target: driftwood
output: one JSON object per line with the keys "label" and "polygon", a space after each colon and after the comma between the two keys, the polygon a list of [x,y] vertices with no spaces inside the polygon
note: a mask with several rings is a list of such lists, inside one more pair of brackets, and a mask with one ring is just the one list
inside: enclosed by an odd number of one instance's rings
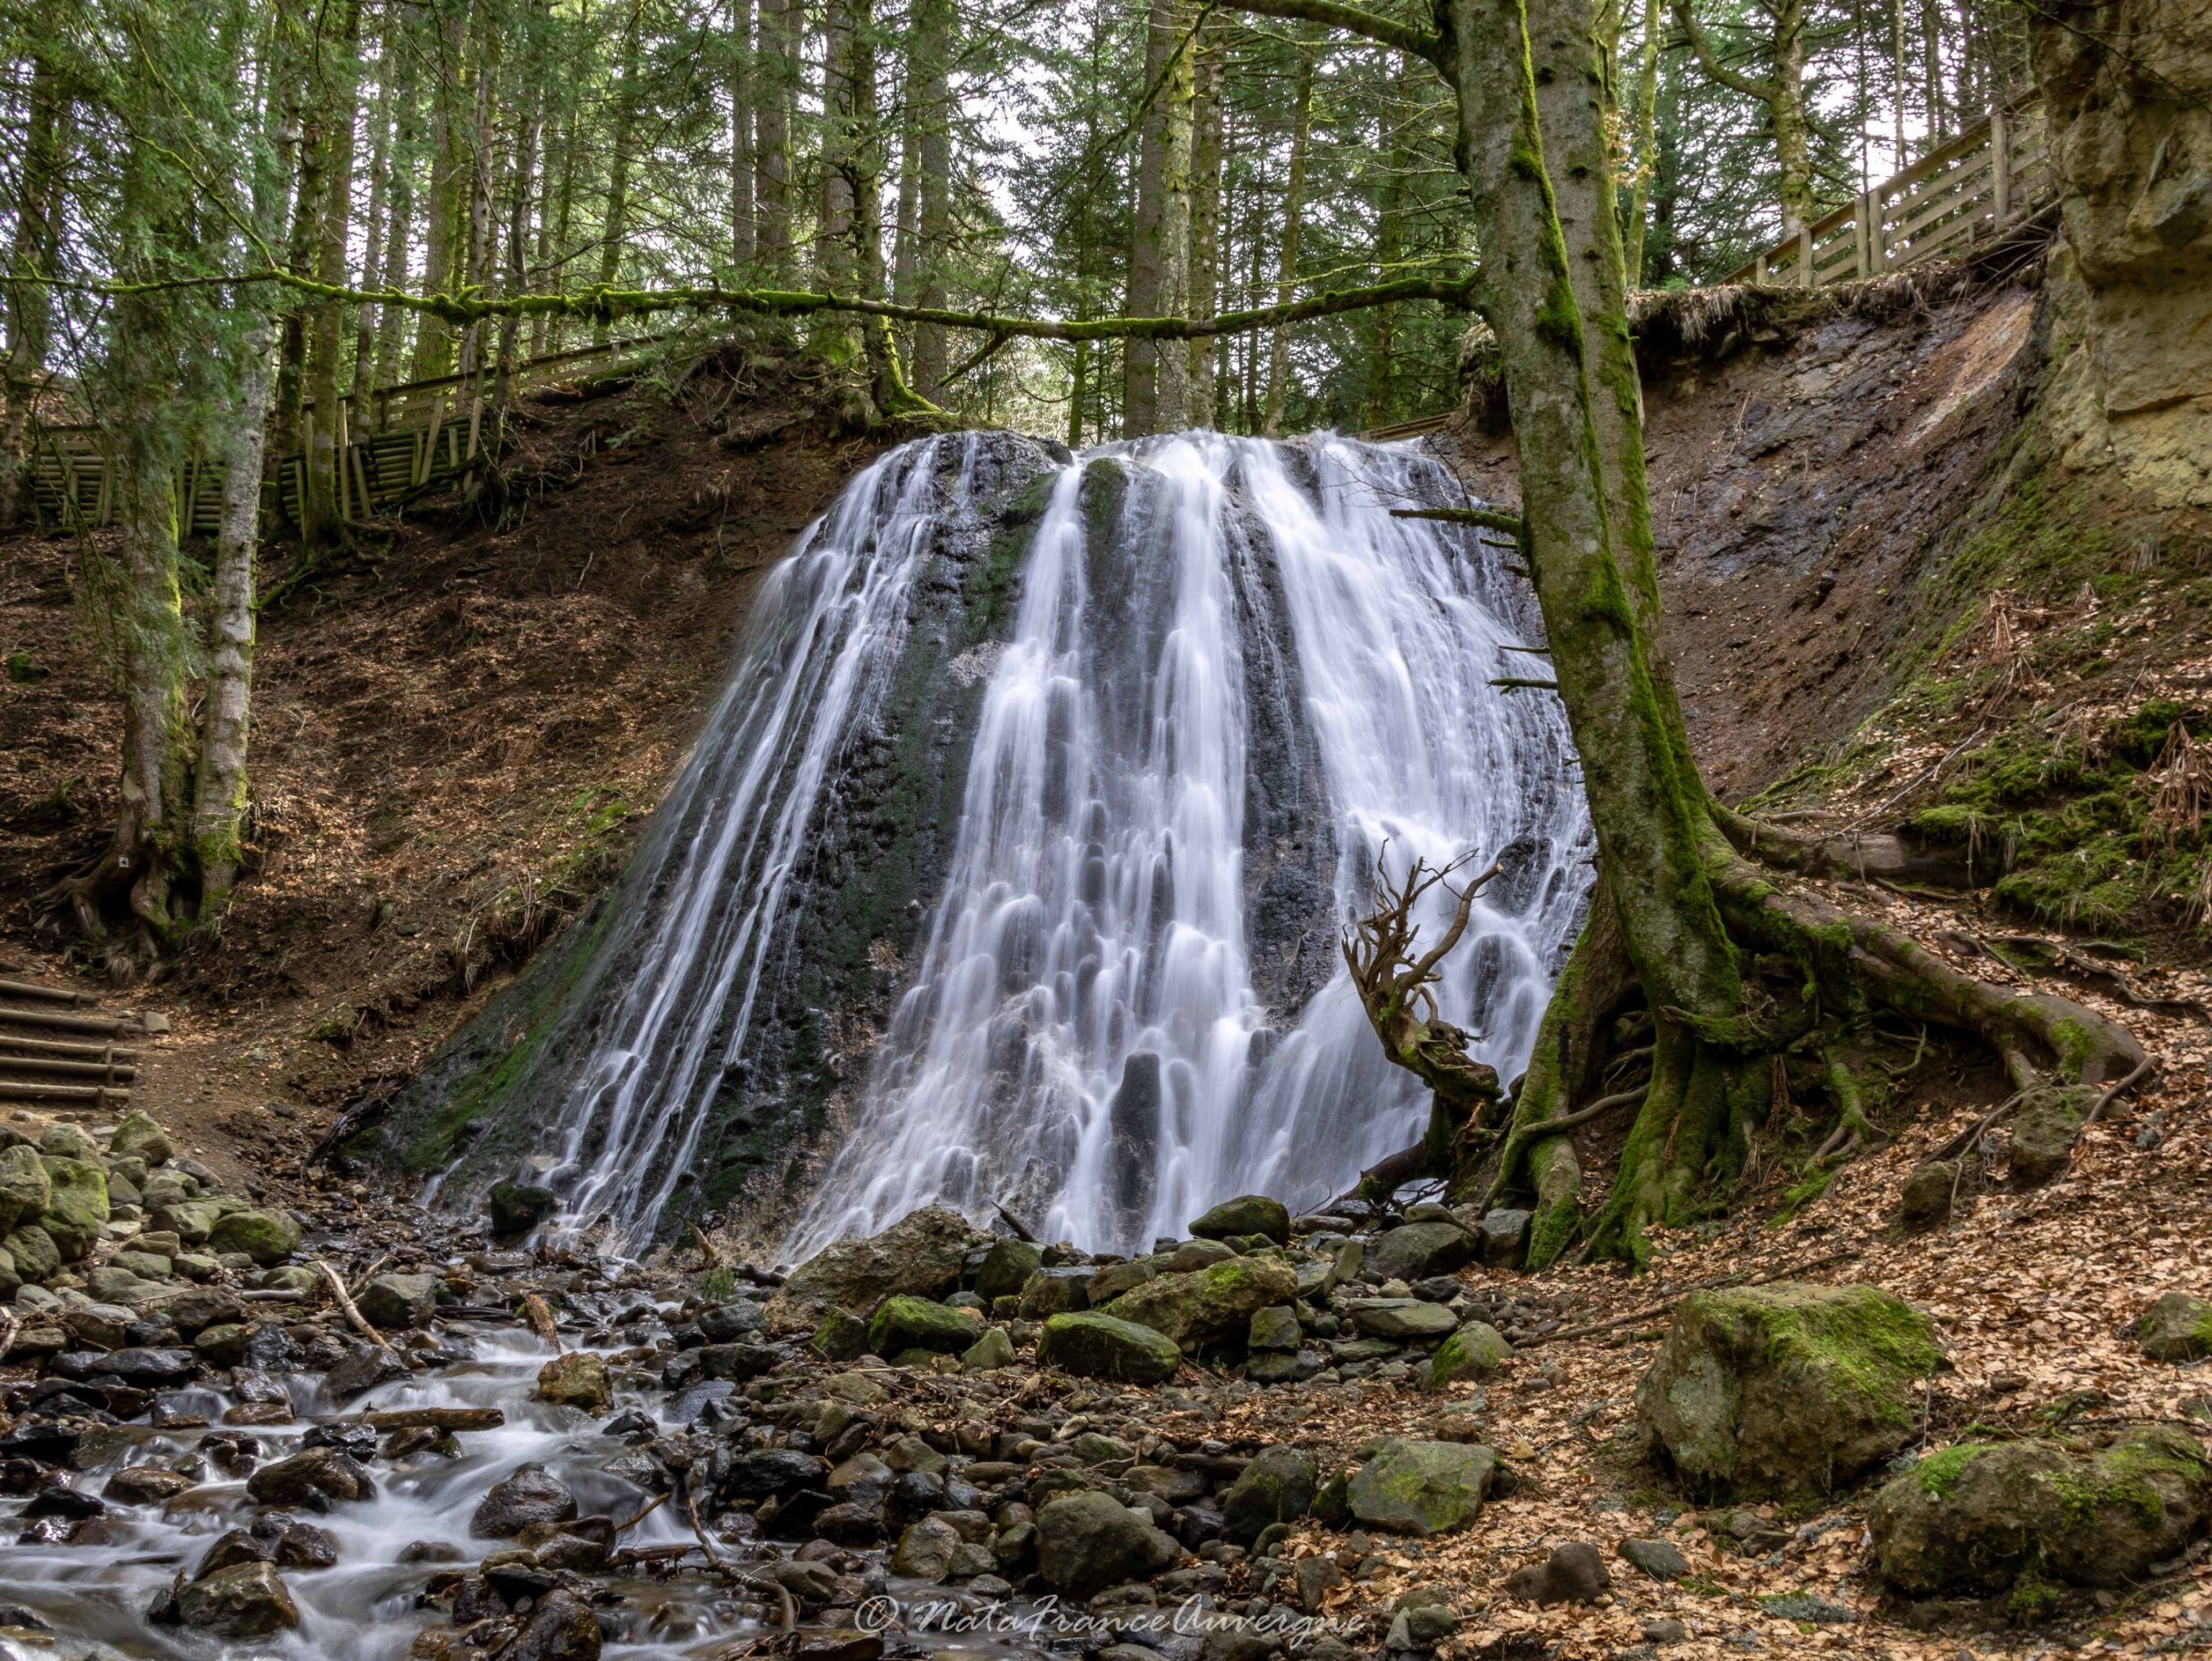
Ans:
{"label": "driftwood", "polygon": [[332,1295],[349,1323],[379,1348],[390,1351],[392,1348],[378,1330],[361,1312],[342,1279],[326,1261],[316,1257],[313,1264],[325,1279]]}

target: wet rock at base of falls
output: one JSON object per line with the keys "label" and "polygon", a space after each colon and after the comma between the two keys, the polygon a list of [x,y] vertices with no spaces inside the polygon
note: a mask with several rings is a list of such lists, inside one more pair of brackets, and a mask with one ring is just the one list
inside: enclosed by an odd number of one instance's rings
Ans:
{"label": "wet rock at base of falls", "polygon": [[696,1322],[702,1338],[710,1344],[738,1342],[763,1331],[767,1324],[767,1315],[762,1305],[746,1299],[708,1306],[700,1311]]}
{"label": "wet rock at base of falls", "polygon": [[2134,1333],[2142,1353],[2150,1360],[2173,1362],[2192,1362],[2212,1356],[2212,1301],[2174,1290],[2160,1295],[2137,1321]]}
{"label": "wet rock at base of falls", "polygon": [[1881,1487],[1869,1515],[1876,1570],[1888,1585],[1909,1596],[1999,1592],[2052,1579],[2089,1587],[2118,1587],[2143,1580],[2153,1564],[2177,1557],[2212,1525],[2212,1469],[2204,1446],[2190,1438],[2163,1428],[2133,1432],[2093,1452],[2053,1440],[1960,1445],[1928,1456]]}
{"label": "wet rock at base of falls", "polygon": [[300,1613],[276,1568],[266,1561],[254,1561],[227,1567],[185,1587],[175,1598],[176,1615],[183,1626],[227,1639],[243,1640],[262,1638],[300,1625]]}
{"label": "wet rock at base of falls", "polygon": [[499,1428],[507,1422],[504,1410],[496,1407],[421,1407],[372,1411],[362,1415],[362,1423],[378,1432],[401,1430],[429,1429],[442,1432],[477,1432]]}
{"label": "wet rock at base of falls", "polygon": [[1219,1498],[1223,1532],[1237,1543],[1249,1545],[1265,1530],[1279,1524],[1288,1524],[1305,1515],[1313,1504],[1317,1487],[1317,1473],[1311,1459],[1296,1448],[1277,1445],[1261,1450]]}
{"label": "wet rock at base of falls", "polygon": [[959,1214],[942,1207],[927,1207],[914,1212],[877,1235],[837,1241],[793,1271],[768,1306],[769,1323],[783,1331],[811,1329],[828,1309],[839,1308],[872,1315],[885,1299],[900,1293],[927,1299],[940,1298],[957,1287],[968,1252],[988,1239]]}
{"label": "wet rock at base of falls", "polygon": [[595,1416],[605,1414],[612,1407],[613,1386],[605,1358],[588,1350],[560,1354],[544,1363],[538,1373],[534,1391],[538,1399],[555,1404],[574,1408]]}
{"label": "wet rock at base of falls", "polygon": [[113,1473],[102,1488],[102,1496],[112,1502],[131,1505],[156,1505],[193,1486],[190,1479],[178,1472],[153,1463],[127,1466]]}
{"label": "wet rock at base of falls", "polygon": [[557,1587],[545,1594],[531,1613],[509,1654],[508,1661],[598,1661],[605,1640],[599,1621],[589,1604],[564,1588]]}
{"label": "wet rock at base of falls", "polygon": [[1514,1355],[1513,1348],[1494,1328],[1481,1321],[1470,1321],[1461,1326],[1435,1351],[1425,1376],[1425,1386],[1431,1392],[1440,1391],[1463,1379],[1488,1378]]}
{"label": "wet rock at base of falls", "polygon": [[1086,1265],[1051,1264],[1036,1269],[1024,1284],[1017,1305],[1019,1319],[1039,1322],[1056,1314],[1084,1311],[1089,1306],[1088,1287],[1095,1271]]}
{"label": "wet rock at base of falls", "polygon": [[1659,1447],[1692,1490],[1748,1498],[1795,1499],[1823,1496],[1875,1467],[1905,1446],[1917,1432],[1918,1384],[1942,1359],[1933,1324],[1925,1314],[1878,1287],[1784,1284],[1689,1294],[1676,1305],[1669,1334],[1636,1390],[1637,1415],[1648,1444]]}
{"label": "wet rock at base of falls", "polygon": [[1288,1263],[1274,1258],[1236,1257],[1194,1272],[1164,1274],[1116,1299],[1104,1313],[1162,1332],[1186,1353],[1214,1345],[1242,1345],[1249,1335],[1251,1316],[1265,1307],[1291,1302],[1296,1296],[1296,1274]]}
{"label": "wet rock at base of falls", "polygon": [[1481,1249],[1477,1236],[1455,1220],[1407,1222],[1382,1234],[1368,1252],[1367,1260],[1376,1276],[1383,1281],[1400,1279],[1411,1282],[1435,1275],[1449,1274],[1477,1260]]}
{"label": "wet rock at base of falls", "polygon": [[1079,1376],[1141,1384],[1157,1384],[1170,1378],[1181,1362],[1182,1352],[1175,1340],[1152,1327],[1094,1311],[1055,1314],[1046,1320],[1037,1340],[1036,1358],[1039,1366],[1054,1367]]}
{"label": "wet rock at base of falls", "polygon": [[532,1523],[565,1523],[579,1516],[578,1504],[570,1491],[557,1479],[537,1464],[525,1464],[488,1491],[471,1515],[468,1533],[476,1539],[513,1539]]}
{"label": "wet rock at base of falls", "polygon": [[298,1248],[303,1235],[299,1222],[287,1212],[271,1208],[246,1208],[230,1212],[218,1219],[207,1235],[207,1244],[217,1256],[235,1251],[251,1258],[255,1264],[267,1268],[282,1262]]}
{"label": "wet rock at base of falls", "polygon": [[1492,1449],[1480,1444],[1395,1439],[1384,1441],[1348,1482],[1345,1499],[1351,1517],[1371,1526],[1422,1537],[1467,1527],[1479,1513],[1497,1473],[1497,1456]]}
{"label": "wet rock at base of falls", "polygon": [[257,1504],[325,1511],[334,1503],[374,1499],[376,1488],[368,1470],[349,1455],[331,1447],[306,1447],[300,1452],[256,1469],[246,1480],[246,1493]]}
{"label": "wet rock at base of falls", "polygon": [[987,1303],[1004,1296],[1018,1297],[1030,1277],[1042,1266],[1042,1252],[1036,1244],[1007,1237],[994,1239],[987,1249],[975,1274],[975,1290]]}
{"label": "wet rock at base of falls", "polygon": [[782,1498],[819,1483],[827,1467],[819,1457],[794,1449],[756,1448],[737,1456],[720,1486],[724,1497],[749,1500]]}
{"label": "wet rock at base of falls", "polygon": [[540,1186],[503,1181],[493,1184],[487,1195],[487,1216],[495,1238],[510,1238],[527,1232],[557,1208],[559,1196],[552,1190]]}
{"label": "wet rock at base of falls", "polygon": [[231,1529],[217,1538],[194,1569],[192,1578],[197,1581],[244,1562],[270,1562],[283,1568],[313,1570],[334,1567],[339,1559],[336,1540],[328,1531],[276,1512],[255,1519],[249,1527]]}
{"label": "wet rock at base of falls", "polygon": [[982,1328],[973,1313],[923,1298],[901,1294],[885,1299],[868,1324],[869,1348],[878,1356],[893,1357],[914,1349],[947,1354],[963,1352],[975,1342]]}
{"label": "wet rock at base of falls", "polygon": [[1598,1548],[1587,1542],[1570,1541],[1554,1547],[1544,1562],[1523,1567],[1509,1576],[1504,1586],[1509,1596],[1542,1605],[1566,1603],[1593,1603],[1611,1587],[1610,1577]]}
{"label": "wet rock at base of falls", "polygon": [[244,1323],[246,1317],[246,1305],[233,1291],[219,1286],[191,1288],[167,1300],[161,1309],[183,1337],[194,1338],[210,1327]]}
{"label": "wet rock at base of falls", "polygon": [[1280,1244],[1290,1239],[1290,1214],[1283,1202],[1266,1196],[1254,1195],[1231,1199],[1212,1208],[1188,1225],[1188,1232],[1197,1238],[1222,1239],[1242,1236],[1263,1235]]}
{"label": "wet rock at base of falls", "polygon": [[355,1299],[364,1318],[381,1330],[428,1327],[434,1311],[439,1280],[430,1275],[389,1273],[374,1276]]}
{"label": "wet rock at base of falls", "polygon": [[1084,1599],[1107,1587],[1147,1577],[1173,1561],[1181,1554],[1176,1542],[1145,1515],[1121,1504],[1105,1493],[1092,1490],[1061,1495],[1048,1502],[1037,1512],[1035,1524],[1038,1573],[1054,1591]]}
{"label": "wet rock at base of falls", "polygon": [[964,1542],[957,1530],[950,1523],[933,1514],[908,1525],[901,1534],[888,1565],[890,1573],[933,1585],[941,1584],[951,1576],[957,1554]]}
{"label": "wet rock at base of falls", "polygon": [[1345,1308],[1356,1325],[1370,1336],[1395,1342],[1420,1339],[1443,1339],[1455,1332],[1461,1322],[1448,1308],[1407,1296],[1350,1299]]}
{"label": "wet rock at base of falls", "polygon": [[1482,1215],[1479,1227],[1480,1260],[1486,1268],[1518,1269],[1522,1262],[1534,1215],[1529,1210],[1516,1208],[1492,1209]]}

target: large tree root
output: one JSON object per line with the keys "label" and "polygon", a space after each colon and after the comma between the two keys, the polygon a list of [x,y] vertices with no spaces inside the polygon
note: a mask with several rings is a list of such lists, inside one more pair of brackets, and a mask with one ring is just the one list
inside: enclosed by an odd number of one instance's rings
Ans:
{"label": "large tree root", "polygon": [[[1919,1062],[1931,1026],[1972,1035],[1999,1058],[2014,1088],[2015,1181],[2039,1180],[2060,1168],[2081,1128],[2148,1064],[2134,1035],[2077,1002],[2042,990],[2010,989],[1967,975],[1889,923],[1839,905],[1792,878],[1855,875],[1849,847],[1790,836],[1720,810],[1705,853],[1712,892],[1743,964],[1743,1009],[1721,1022],[1648,1006],[1607,888],[1600,884],[1584,930],[1552,1001],[1504,1123],[1478,1111],[1443,1147],[1436,1136],[1370,1173],[1376,1179],[1446,1175],[1454,1200],[1528,1202],[1534,1211],[1528,1261],[1543,1267],[1581,1239],[1585,1255],[1646,1261],[1650,1229],[1683,1225],[1725,1208],[1743,1178],[1786,1148],[1802,1167],[1786,1209],[1814,1197],[1844,1164],[1884,1139],[1879,1120],[1893,1075]],[[1575,1131],[1629,1106],[1635,1108],[1609,1195],[1586,1211]],[[1462,1075],[1435,1062],[1455,1029],[1428,1030],[1429,1044],[1407,1044],[1401,1001],[1370,995],[1370,1016],[1398,1015],[1397,1029],[1374,1019],[1393,1058],[1437,1085]],[[1419,871],[1401,888],[1377,887],[1386,903],[1361,935],[1385,963],[1407,940],[1386,925],[1408,910]],[[1911,1062],[1894,1069],[1879,1061],[1878,1019],[1899,1016],[1919,1034]],[[1400,983],[1372,951],[1353,964],[1364,992],[1374,995]],[[1413,968],[1429,979],[1457,931]]]}

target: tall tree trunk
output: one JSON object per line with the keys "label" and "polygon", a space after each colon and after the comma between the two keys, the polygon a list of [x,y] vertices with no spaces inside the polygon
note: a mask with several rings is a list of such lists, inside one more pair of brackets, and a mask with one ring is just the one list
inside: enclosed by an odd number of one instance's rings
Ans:
{"label": "tall tree trunk", "polygon": [[[917,192],[914,279],[918,304],[939,307],[946,302],[945,261],[951,247],[953,223],[952,112],[948,67],[956,47],[957,14],[950,0],[916,0],[908,69],[912,122],[905,138],[915,152]],[[940,325],[918,324],[914,330],[912,380],[915,393],[933,401],[939,394],[947,365],[947,333]]]}
{"label": "tall tree trunk", "polygon": [[[288,10],[279,13],[280,28],[288,16],[303,33],[289,46],[304,67],[299,76],[288,80],[283,92],[296,104],[282,125],[298,131],[295,188],[284,260],[286,270],[311,278],[316,274],[322,240],[334,135],[337,70],[325,57],[320,37],[304,33],[319,26],[320,16]],[[313,307],[303,301],[289,307],[282,319],[271,443],[280,457],[304,446],[308,437],[303,424],[307,357]],[[314,505],[306,492],[300,506],[303,519],[313,519]]]}
{"label": "tall tree trunk", "polygon": [[[1210,17],[1200,32],[1194,88],[1193,192],[1189,307],[1192,316],[1211,315],[1220,308],[1223,182],[1224,150],[1226,42],[1221,20]],[[1186,343],[1189,361],[1188,423],[1194,425],[1212,424],[1214,419],[1216,366],[1219,357],[1219,340],[1200,338]]]}
{"label": "tall tree trunk", "polygon": [[[597,281],[601,288],[611,288],[619,276],[629,230],[629,192],[637,118],[637,85],[642,23],[642,0],[632,0],[622,39],[620,66],[615,96],[614,126],[611,137],[609,181],[603,222],[604,235]],[[611,337],[607,323],[596,322],[593,335],[594,344],[605,345]]]}
{"label": "tall tree trunk", "polygon": [[[40,50],[34,56],[27,95],[24,149],[16,167],[15,224],[8,270],[17,278],[55,274],[63,214],[70,104],[57,64],[50,55]],[[5,298],[8,333],[3,405],[0,405],[0,529],[14,527],[22,513],[30,464],[29,431],[51,342],[52,313],[50,291],[36,283],[19,282],[7,285]]]}
{"label": "tall tree trunk", "polygon": [[1634,172],[1624,224],[1624,260],[1627,289],[1632,292],[1643,287],[1643,259],[1649,220],[1651,185],[1656,166],[1656,109],[1662,27],[1663,21],[1662,0],[1644,0],[1634,117],[1636,124],[1632,161]]}
{"label": "tall tree trunk", "polygon": [[[1126,314],[1137,317],[1181,315],[1188,302],[1193,58],[1188,41],[1190,11],[1187,0],[1151,0],[1146,60],[1146,91],[1154,93],[1140,126],[1137,204]],[[1135,437],[1174,429],[1188,420],[1188,356],[1179,344],[1165,350],[1154,341],[1131,338],[1125,349],[1124,433]]]}
{"label": "tall tree trunk", "polygon": [[[1771,10],[1774,74],[1764,78],[1740,72],[1723,62],[1708,40],[1694,13],[1694,0],[1673,0],[1674,15],[1705,75],[1718,84],[1765,104],[1777,152],[1777,197],[1782,213],[1785,234],[1810,222],[1814,216],[1814,186],[1809,155],[1810,123],[1804,85],[1805,0],[1777,0]],[[1576,24],[1559,19],[1557,27],[1572,29]]]}
{"label": "tall tree trunk", "polygon": [[[1383,156],[1385,170],[1376,212],[1376,270],[1378,281],[1391,279],[1404,255],[1404,204],[1407,178],[1413,164],[1407,120],[1394,120],[1387,100],[1380,121],[1378,153]],[[1393,388],[1396,336],[1396,307],[1384,304],[1372,313],[1367,392],[1363,405],[1364,423],[1371,428],[1390,425],[1397,414]],[[1401,82],[1410,78],[1411,63],[1405,53],[1399,54]]]}
{"label": "tall tree trunk", "polygon": [[[473,56],[475,72],[472,163],[467,176],[467,207],[463,282],[474,289],[487,290],[492,288],[496,261],[495,242],[499,223],[497,200],[502,167],[499,139],[502,62],[506,37],[503,18],[496,6],[481,6]],[[483,368],[486,324],[480,319],[467,326],[462,337],[459,372],[471,375]]]}
{"label": "tall tree trunk", "polygon": [[[823,118],[819,190],[813,263],[815,288],[827,291],[851,292],[856,285],[854,177],[860,138],[856,58],[866,0],[830,0],[823,18]],[[862,332],[849,314],[825,313],[815,316],[808,332],[811,347],[833,365],[850,362],[862,349]]]}
{"label": "tall tree trunk", "polygon": [[[469,0],[436,0],[435,26],[431,33],[435,72],[431,86],[430,172],[425,215],[423,289],[430,295],[454,291],[466,250],[463,242],[469,159],[464,148],[465,125],[459,105],[464,83],[463,48],[467,34]],[[450,372],[453,358],[453,328],[444,319],[425,312],[418,319],[411,380],[437,379]]]}
{"label": "tall tree trunk", "polygon": [[271,331],[264,319],[250,327],[241,344],[235,397],[224,445],[224,487],[210,596],[208,666],[192,807],[191,843],[202,883],[198,915],[202,922],[222,912],[235,885],[240,861],[246,800],[252,678],[255,643],[258,520],[268,411],[272,389],[270,363]]}
{"label": "tall tree trunk", "polygon": [[[384,264],[388,247],[386,226],[394,164],[397,82],[395,60],[398,56],[398,18],[387,14],[380,30],[376,94],[370,118],[369,197],[364,240],[363,289],[374,289],[390,282]],[[377,307],[356,307],[350,387],[356,427],[369,407],[368,395],[374,385],[374,348]]]}
{"label": "tall tree trunk", "polygon": [[727,94],[730,102],[731,163],[730,178],[732,265],[740,272],[747,271],[755,260],[757,241],[755,200],[754,81],[752,40],[753,0],[730,0],[729,18]]}
{"label": "tall tree trunk", "polygon": [[[388,286],[404,289],[408,287],[410,257],[416,203],[414,173],[420,136],[419,102],[414,52],[401,31],[404,26],[395,20],[387,23],[386,38],[396,57],[396,113],[388,163],[386,228],[380,268]],[[387,387],[397,383],[410,312],[403,307],[387,305],[377,307],[371,385]]]}
{"label": "tall tree trunk", "polygon": [[[329,82],[329,125],[315,273],[319,283],[346,287],[348,241],[352,216],[352,165],[357,102],[360,0],[343,0],[337,34],[322,42],[321,72]],[[343,367],[343,305],[332,299],[313,308],[307,392],[305,491],[302,535],[311,544],[330,539],[337,530],[337,469],[343,460],[337,444],[342,420],[339,390]]]}
{"label": "tall tree trunk", "polygon": [[[559,177],[548,212],[541,224],[537,266],[549,274],[564,267],[570,252],[580,154],[580,123],[573,99],[564,111]],[[566,319],[556,315],[550,320],[542,316],[533,320],[531,355],[562,350],[566,344]],[[556,276],[552,285],[557,289],[567,285]]]}
{"label": "tall tree trunk", "polygon": [[[1316,65],[1314,48],[1301,43],[1295,88],[1291,144],[1285,193],[1275,295],[1277,305],[1287,305],[1295,298],[1302,235],[1308,152]],[[1268,386],[1262,430],[1270,437],[1280,435],[1290,390],[1290,326],[1279,324],[1271,332]]]}
{"label": "tall tree trunk", "polygon": [[756,82],[757,250],[763,280],[771,283],[787,282],[793,274],[791,210],[792,166],[791,140],[793,99],[798,78],[799,36],[802,0],[760,0],[760,41]]}

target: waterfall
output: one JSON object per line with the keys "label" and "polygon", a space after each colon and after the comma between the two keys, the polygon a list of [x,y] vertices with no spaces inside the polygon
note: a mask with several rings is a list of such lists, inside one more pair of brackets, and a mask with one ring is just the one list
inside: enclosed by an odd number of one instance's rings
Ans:
{"label": "waterfall", "polygon": [[[969,435],[902,446],[865,471],[763,588],[741,664],[621,886],[588,967],[510,1092],[526,1123],[484,1140],[495,1159],[559,1189],[570,1221],[632,1243],[759,1168],[792,1200],[784,1246],[793,1257],[937,1202],[984,1217],[1000,1202],[1047,1233],[1097,1250],[1139,1247],[1224,1197],[1254,1190],[1312,1204],[1419,1134],[1426,1094],[1385,1061],[1342,972],[1339,934],[1366,909],[1376,864],[1502,860],[1437,989],[1442,1011],[1509,1080],[1524,1059],[1587,887],[1591,835],[1557,699],[1488,684],[1530,663],[1502,649],[1540,639],[1534,601],[1501,548],[1469,529],[1389,512],[1462,499],[1447,472],[1413,449],[1322,436],[1288,444],[1191,434],[1066,456],[1006,435]],[[811,1188],[763,1153],[769,1127],[824,1150]],[[1434,894],[1423,922],[1441,929],[1452,901]]]}

